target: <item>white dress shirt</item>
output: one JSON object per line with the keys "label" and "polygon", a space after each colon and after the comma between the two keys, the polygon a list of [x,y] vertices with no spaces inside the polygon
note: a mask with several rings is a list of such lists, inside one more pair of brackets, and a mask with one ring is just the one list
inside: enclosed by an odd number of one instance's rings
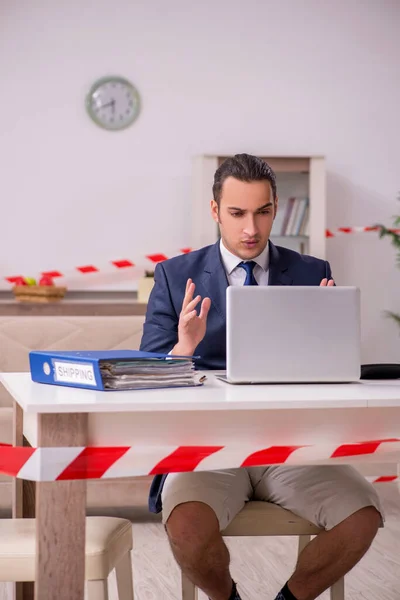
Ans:
{"label": "white dress shirt", "polygon": [[[220,245],[220,249],[222,261],[226,272],[229,285],[236,286],[243,286],[246,278],[246,272],[244,268],[237,266],[242,262],[242,259],[231,253],[224,245],[221,238]],[[268,285],[269,257],[269,244],[267,243],[266,247],[260,255],[253,259],[256,264],[254,267],[253,272],[255,278],[258,284],[263,286]]]}

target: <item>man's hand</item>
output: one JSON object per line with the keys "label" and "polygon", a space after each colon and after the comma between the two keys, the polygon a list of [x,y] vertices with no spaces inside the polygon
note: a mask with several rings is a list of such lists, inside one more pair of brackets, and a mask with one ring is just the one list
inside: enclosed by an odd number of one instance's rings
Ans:
{"label": "man's hand", "polygon": [[211,303],[210,298],[204,298],[201,304],[199,316],[197,313],[196,307],[201,300],[201,296],[193,297],[195,289],[195,285],[190,278],[188,279],[179,320],[178,329],[178,342],[171,352],[172,355],[193,355],[197,346],[203,339],[206,332],[207,318]]}
{"label": "man's hand", "polygon": [[335,285],[334,280],[332,279],[323,278],[320,284],[320,286],[328,286],[330,287]]}

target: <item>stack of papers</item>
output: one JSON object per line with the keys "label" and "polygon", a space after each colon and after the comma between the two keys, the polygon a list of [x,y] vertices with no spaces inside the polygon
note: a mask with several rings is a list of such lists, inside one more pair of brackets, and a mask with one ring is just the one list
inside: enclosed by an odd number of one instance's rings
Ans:
{"label": "stack of papers", "polygon": [[129,361],[119,360],[100,360],[99,365],[100,371],[103,383],[105,389],[120,390],[126,390],[156,388],[175,387],[191,386],[200,384],[194,369],[193,359],[177,358],[162,359],[154,358],[147,359],[143,358]]}
{"label": "stack of papers", "polygon": [[179,387],[201,385],[205,377],[195,371],[194,357],[188,356],[172,356],[162,353],[156,353],[133,350],[84,351],[31,351],[29,355],[31,375],[33,382],[55,385],[61,385],[106,391],[119,390],[130,390],[154,388]]}

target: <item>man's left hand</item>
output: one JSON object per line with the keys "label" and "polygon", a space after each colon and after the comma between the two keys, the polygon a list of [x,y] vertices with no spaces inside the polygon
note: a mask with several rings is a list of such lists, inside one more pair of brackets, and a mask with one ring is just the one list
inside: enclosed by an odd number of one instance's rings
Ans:
{"label": "man's left hand", "polygon": [[320,286],[328,286],[330,287],[335,285],[334,280],[332,279],[323,278],[320,284]]}

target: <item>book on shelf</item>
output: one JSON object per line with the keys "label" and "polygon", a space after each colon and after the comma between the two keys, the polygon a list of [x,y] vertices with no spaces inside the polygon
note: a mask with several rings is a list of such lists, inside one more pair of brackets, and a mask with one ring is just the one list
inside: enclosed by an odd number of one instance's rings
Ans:
{"label": "book on shelf", "polygon": [[300,226],[300,228],[299,235],[308,236],[309,236],[309,203],[308,201],[305,209],[304,216],[304,217]]}
{"label": "book on shelf", "polygon": [[304,198],[290,197],[286,204],[286,209],[283,217],[281,230],[280,233],[281,236],[295,236],[308,235],[309,205],[309,198]]}

